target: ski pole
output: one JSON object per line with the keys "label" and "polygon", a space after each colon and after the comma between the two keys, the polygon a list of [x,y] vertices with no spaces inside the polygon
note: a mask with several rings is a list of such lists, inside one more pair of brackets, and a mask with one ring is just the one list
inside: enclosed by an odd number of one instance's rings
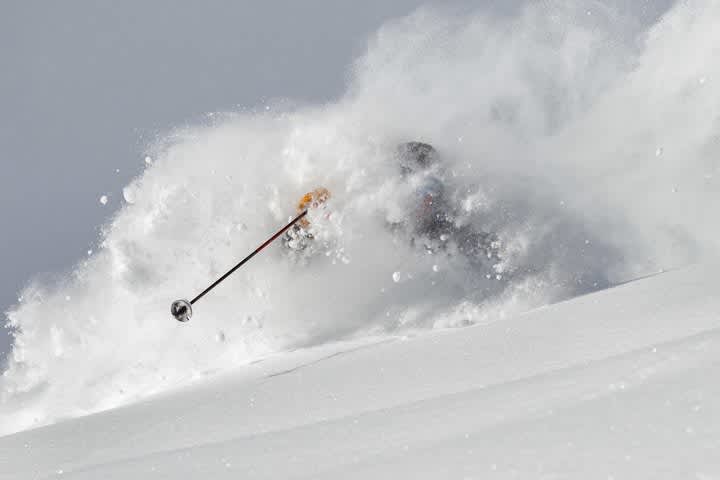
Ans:
{"label": "ski pole", "polygon": [[204,296],[238,269],[246,263],[275,240],[286,231],[307,215],[308,211],[306,209],[289,223],[262,244],[221,277],[214,282],[203,291],[190,301],[180,299],[173,302],[171,306],[171,313],[179,322],[188,322],[193,315],[192,306]]}

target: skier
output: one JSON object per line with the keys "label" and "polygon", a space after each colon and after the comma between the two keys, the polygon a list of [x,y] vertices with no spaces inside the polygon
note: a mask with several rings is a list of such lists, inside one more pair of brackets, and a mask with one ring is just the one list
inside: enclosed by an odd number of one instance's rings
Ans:
{"label": "skier", "polygon": [[451,203],[445,184],[442,180],[444,174],[439,154],[431,144],[413,141],[398,145],[396,155],[400,171],[401,182],[409,186],[411,192],[408,201],[408,213],[406,221],[391,225],[393,230],[406,231],[409,235],[413,244],[422,243],[429,251],[447,250],[454,245],[458,251],[470,259],[484,262],[488,260],[499,261],[499,242],[496,236],[490,233],[474,230],[470,225],[458,226],[456,222],[457,211]]}
{"label": "skier", "polygon": [[[489,260],[493,263],[499,261],[499,242],[496,236],[490,233],[475,230],[470,225],[458,226],[456,220],[457,210],[452,204],[450,196],[443,181],[444,173],[439,154],[433,146],[427,143],[413,141],[398,145],[395,156],[399,167],[400,190],[406,192],[405,207],[407,212],[403,221],[389,224],[389,228],[395,232],[407,235],[413,245],[423,245],[428,251],[457,251],[474,261],[485,263]],[[285,233],[283,243],[288,249],[298,252],[306,250],[313,243],[314,237],[310,220],[305,217]],[[298,214],[310,208],[323,208],[330,197],[330,192],[323,186],[303,195],[296,207]]]}

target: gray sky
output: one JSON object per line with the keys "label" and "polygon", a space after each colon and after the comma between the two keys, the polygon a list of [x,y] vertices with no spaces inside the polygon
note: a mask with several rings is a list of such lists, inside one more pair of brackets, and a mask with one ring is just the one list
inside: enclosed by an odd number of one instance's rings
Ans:
{"label": "gray sky", "polygon": [[[424,2],[420,0],[363,0],[245,1],[217,0],[194,2],[155,0],[37,2],[32,0],[0,3],[0,164],[1,168],[0,211],[3,227],[0,237],[0,311],[5,311],[14,303],[21,287],[34,275],[70,269],[98,239],[99,226],[120,206],[121,188],[143,169],[143,147],[158,133],[200,118],[201,113],[261,104],[270,99],[282,97],[313,101],[333,99],[343,91],[348,65],[364,49],[367,36],[388,19],[408,13]],[[670,0],[643,3],[645,10],[662,11]],[[7,351],[8,339],[0,333],[0,352]],[[107,192],[111,198],[104,208],[97,200]],[[518,3],[496,0],[496,7]],[[474,1],[457,1],[472,6]]]}

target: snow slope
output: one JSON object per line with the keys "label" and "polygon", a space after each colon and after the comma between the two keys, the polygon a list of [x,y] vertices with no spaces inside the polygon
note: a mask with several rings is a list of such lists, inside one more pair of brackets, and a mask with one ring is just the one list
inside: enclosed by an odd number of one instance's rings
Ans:
{"label": "snow slope", "polygon": [[715,269],[696,267],[658,275],[540,309],[493,324],[400,337],[338,343],[274,356],[242,369],[130,406],[0,438],[1,479],[49,478],[249,478],[691,478],[706,479],[720,477],[720,409],[716,400],[720,389],[714,380],[720,372],[720,301],[713,281]]}

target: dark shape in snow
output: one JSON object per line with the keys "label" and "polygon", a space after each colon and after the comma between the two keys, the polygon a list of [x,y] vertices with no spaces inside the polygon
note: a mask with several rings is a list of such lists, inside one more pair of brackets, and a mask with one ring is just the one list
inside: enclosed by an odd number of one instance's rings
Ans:
{"label": "dark shape in snow", "polygon": [[500,260],[500,245],[498,237],[490,232],[477,231],[468,225],[458,226],[456,220],[457,208],[453,205],[444,180],[442,158],[431,144],[416,141],[412,141],[398,145],[396,156],[403,181],[412,182],[416,185],[409,203],[409,209],[406,221],[399,225],[392,225],[394,229],[403,230],[409,233],[413,244],[424,244],[429,250],[446,250],[450,244],[454,244],[458,252],[466,256],[470,261],[493,264]]}

